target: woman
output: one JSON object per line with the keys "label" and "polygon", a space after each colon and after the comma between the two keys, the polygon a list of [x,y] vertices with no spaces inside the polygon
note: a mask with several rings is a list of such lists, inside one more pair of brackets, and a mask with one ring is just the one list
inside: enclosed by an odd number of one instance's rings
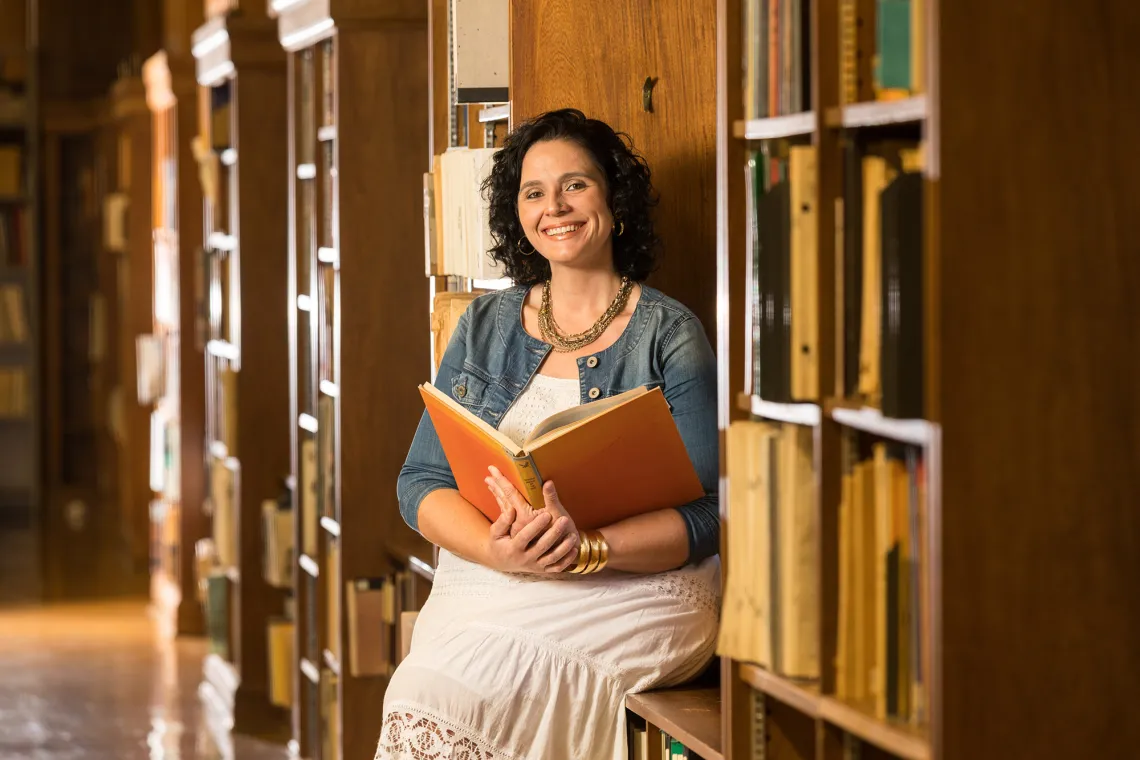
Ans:
{"label": "woman", "polygon": [[648,167],[611,128],[572,109],[544,114],[510,133],[483,189],[489,195],[493,255],[516,287],[480,297],[462,314],[434,382],[472,412],[518,441],[540,420],[559,410],[642,386],[661,387],[706,494],[692,503],[630,518],[581,536],[559,500],[556,482],[544,485],[545,508],[531,513],[523,498],[499,472],[490,468],[486,482],[503,511],[493,524],[460,495],[428,415],[422,417],[398,484],[400,508],[408,524],[442,549],[430,598],[417,619],[410,654],[398,668],[387,691],[377,758],[539,758],[547,760],[625,759],[625,694],[690,680],[707,666],[715,647],[719,596],[715,358],[699,321],[686,307],[641,283],[653,268],[659,244],[650,218],[654,200]]}

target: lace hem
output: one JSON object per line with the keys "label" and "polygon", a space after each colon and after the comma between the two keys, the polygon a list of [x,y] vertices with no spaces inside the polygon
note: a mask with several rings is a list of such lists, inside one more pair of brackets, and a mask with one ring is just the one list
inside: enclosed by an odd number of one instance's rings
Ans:
{"label": "lace hem", "polygon": [[680,572],[664,573],[653,577],[649,585],[658,596],[682,601],[699,610],[718,617],[720,610],[719,595],[704,578],[682,571]]}
{"label": "lace hem", "polygon": [[421,707],[407,704],[396,704],[386,715],[374,760],[520,760],[512,755],[496,748],[483,736],[469,729],[446,720]]}

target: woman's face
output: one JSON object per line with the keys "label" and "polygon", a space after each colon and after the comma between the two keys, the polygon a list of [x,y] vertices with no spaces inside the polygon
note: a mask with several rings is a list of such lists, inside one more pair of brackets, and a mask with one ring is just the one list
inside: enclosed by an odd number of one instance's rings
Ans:
{"label": "woman's face", "polygon": [[580,268],[612,267],[612,233],[614,220],[607,203],[607,189],[604,175],[585,149],[570,140],[556,139],[533,144],[524,157],[517,206],[520,221],[530,245],[552,264]]}

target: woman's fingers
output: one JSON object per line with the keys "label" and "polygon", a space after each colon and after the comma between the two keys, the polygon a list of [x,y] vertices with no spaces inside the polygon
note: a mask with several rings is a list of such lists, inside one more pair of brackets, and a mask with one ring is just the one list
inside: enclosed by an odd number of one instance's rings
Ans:
{"label": "woman's fingers", "polygon": [[546,566],[540,560],[560,542],[569,526],[569,521],[565,518],[561,518],[552,524],[550,528],[543,533],[528,551],[528,555],[541,566]]}
{"label": "woman's fingers", "polygon": [[531,521],[516,534],[512,540],[525,551],[535,539],[537,539],[549,526],[551,522],[551,518],[549,514],[542,512],[536,515]]}
{"label": "woman's fingers", "polygon": [[560,572],[574,564],[577,559],[577,551],[579,544],[578,537],[572,533],[563,538],[556,546],[539,560],[538,564],[543,567],[549,572]]}
{"label": "woman's fingers", "polygon": [[514,510],[509,507],[503,509],[499,517],[491,526],[491,536],[494,540],[508,537],[511,531],[511,527],[514,521]]}
{"label": "woman's fingers", "polygon": [[524,497],[506,477],[494,466],[490,466],[488,469],[491,474],[491,478],[497,487],[503,499],[519,510],[530,506]]}

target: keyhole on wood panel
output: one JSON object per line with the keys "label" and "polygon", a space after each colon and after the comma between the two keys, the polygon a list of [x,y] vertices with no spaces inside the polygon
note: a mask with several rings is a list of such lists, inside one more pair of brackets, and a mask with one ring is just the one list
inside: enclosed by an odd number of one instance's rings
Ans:
{"label": "keyhole on wood panel", "polygon": [[653,90],[659,79],[652,77],[647,77],[644,82],[642,91],[643,105],[643,109],[647,112],[653,112],[653,101],[652,103]]}

